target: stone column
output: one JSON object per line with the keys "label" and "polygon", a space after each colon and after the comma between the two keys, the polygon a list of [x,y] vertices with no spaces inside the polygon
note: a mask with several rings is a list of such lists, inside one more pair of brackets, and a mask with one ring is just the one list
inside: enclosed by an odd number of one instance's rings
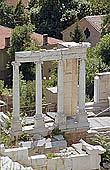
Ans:
{"label": "stone column", "polygon": [[85,114],[85,60],[84,59],[82,60],[81,58],[80,63],[80,68],[79,83],[79,113],[83,114],[84,112]]}
{"label": "stone column", "polygon": [[42,117],[42,79],[41,66],[41,62],[37,62],[39,63],[36,63],[36,113],[35,117],[37,118],[38,117]]}
{"label": "stone column", "polygon": [[34,130],[35,138],[37,139],[41,137],[38,135],[43,135],[43,136],[47,135],[47,129],[46,131],[44,120],[42,114],[42,72],[41,67],[41,63],[40,61],[35,63],[36,65],[36,108],[35,121]]}
{"label": "stone column", "polygon": [[99,76],[95,76],[94,79],[94,103],[99,103],[99,80],[100,82]]}
{"label": "stone column", "polygon": [[22,127],[20,119],[20,94],[19,79],[19,69],[20,63],[12,62],[13,68],[13,115],[11,125],[11,134],[14,136],[18,136],[20,135],[22,131]]}
{"label": "stone column", "polygon": [[64,111],[64,70],[63,66],[64,68],[63,64],[63,60],[59,60],[58,63],[58,101],[57,112],[59,113],[63,113]]}
{"label": "stone column", "polygon": [[79,74],[80,72],[79,79],[79,113],[77,114],[77,118],[79,125],[78,124],[79,128],[88,128],[89,126],[89,124],[87,118],[87,114],[85,110],[85,59],[80,59],[80,70]]}
{"label": "stone column", "polygon": [[59,126],[60,129],[65,129],[66,127],[65,128],[66,122],[66,116],[64,112],[64,65],[63,60],[60,59],[58,62],[58,86],[57,84],[58,88],[58,95],[57,110],[57,114],[55,119],[55,123]]}

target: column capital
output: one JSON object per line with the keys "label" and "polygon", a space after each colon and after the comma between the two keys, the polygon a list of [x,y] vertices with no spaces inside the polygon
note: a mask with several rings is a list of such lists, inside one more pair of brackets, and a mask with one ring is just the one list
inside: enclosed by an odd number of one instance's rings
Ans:
{"label": "column capital", "polygon": [[34,64],[43,64],[43,61],[39,60],[40,61],[35,61]]}
{"label": "column capital", "polygon": [[82,61],[86,61],[88,59],[86,58],[81,58],[78,60]]}
{"label": "column capital", "polygon": [[11,62],[12,66],[16,65],[21,66],[21,63],[13,61],[12,60],[12,64]]}
{"label": "column capital", "polygon": [[59,64],[63,64],[64,60],[62,58],[57,61],[58,63]]}

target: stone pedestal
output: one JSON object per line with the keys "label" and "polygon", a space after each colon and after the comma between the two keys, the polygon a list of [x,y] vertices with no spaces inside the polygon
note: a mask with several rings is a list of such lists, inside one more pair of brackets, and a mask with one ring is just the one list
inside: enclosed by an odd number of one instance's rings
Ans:
{"label": "stone pedestal", "polygon": [[64,113],[60,112],[58,113],[57,114],[55,118],[55,124],[60,128],[58,129],[62,130],[66,129],[66,114],[63,112]]}
{"label": "stone pedestal", "polygon": [[22,129],[21,120],[20,119],[18,120],[12,119],[11,123],[11,127],[10,132],[11,136],[14,136],[12,137],[16,136],[17,137],[22,135],[23,134]]}
{"label": "stone pedestal", "polygon": [[12,64],[13,66],[13,114],[11,124],[11,128],[10,132],[12,136],[18,136],[22,134],[22,127],[20,117],[20,99],[19,84],[19,69],[20,63],[13,62]]}
{"label": "stone pedestal", "polygon": [[34,138],[37,140],[37,139],[41,139],[43,135],[44,136],[47,136],[48,132],[48,130],[45,126],[44,120],[42,116],[38,115],[40,116],[35,117],[35,121],[33,133],[34,134]]}

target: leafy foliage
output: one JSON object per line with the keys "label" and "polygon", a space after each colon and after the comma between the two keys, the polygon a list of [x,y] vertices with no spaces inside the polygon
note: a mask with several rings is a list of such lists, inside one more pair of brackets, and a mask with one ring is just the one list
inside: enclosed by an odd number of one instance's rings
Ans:
{"label": "leafy foliage", "polygon": [[33,6],[34,8],[38,7],[39,1],[40,0],[30,0],[28,4],[29,9],[31,9]]}
{"label": "leafy foliage", "polygon": [[53,153],[49,152],[51,153],[46,154],[47,158],[47,159],[51,159],[57,157],[62,157],[60,155]]}
{"label": "leafy foliage", "polygon": [[94,47],[90,47],[92,48],[88,48],[87,53],[86,69],[86,93],[88,97],[88,98],[92,99],[94,94],[93,95],[94,91],[94,78],[96,74],[97,73],[102,72],[109,71],[109,67],[104,63],[100,55],[97,55],[97,49]]}
{"label": "leafy foliage", "polygon": [[64,132],[60,132],[62,131],[58,128],[60,127],[55,127],[52,131],[52,132],[47,135],[51,138],[56,135],[60,135],[60,134],[64,136],[65,139]]}
{"label": "leafy foliage", "polygon": [[15,141],[13,141],[11,136],[10,135],[6,133],[5,129],[3,129],[0,135],[0,144],[4,144],[6,148],[10,147],[14,147],[15,145]]}
{"label": "leafy foliage", "polygon": [[88,0],[91,4],[92,6],[94,16],[95,15],[101,15],[108,14],[110,10],[110,1],[106,0]]}
{"label": "leafy foliage", "polygon": [[14,55],[15,53],[15,52],[19,51],[23,51],[30,46],[31,42],[31,38],[30,36],[33,30],[33,29],[32,25],[26,25],[26,24],[22,26],[16,26],[12,33],[11,42],[11,46],[9,50],[10,55]]}
{"label": "leafy foliage", "polygon": [[97,45],[96,48],[96,52],[97,56],[100,56],[102,58],[103,62],[104,62],[108,65],[110,65],[110,34],[106,34],[106,36],[105,34]]}
{"label": "leafy foliage", "polygon": [[25,8],[23,1],[24,0],[19,0],[15,8],[14,15],[15,23],[16,27],[17,25],[21,26],[25,24],[27,25],[28,23],[29,25],[30,19],[29,11]]}
{"label": "leafy foliage", "polygon": [[29,107],[31,103],[31,106],[35,106],[35,81],[27,81],[27,82],[24,80],[22,80],[21,83],[21,85],[22,83],[20,92],[21,98],[21,107],[26,106],[28,106]]}
{"label": "leafy foliage", "polygon": [[4,87],[4,81],[2,80],[0,80],[0,92],[2,92]]}
{"label": "leafy foliage", "polygon": [[61,0],[45,0],[41,2],[43,3],[39,3],[39,5],[37,8],[33,7],[30,12],[30,15],[32,24],[34,24],[36,28],[36,31],[43,34],[44,33],[46,33],[53,37],[60,38],[61,38],[61,34],[60,32],[66,28],[68,26],[72,24],[76,21],[77,17],[80,19],[85,16],[88,15],[90,15],[92,11],[90,3],[85,0],[86,1],[79,0],[81,1],[71,0],[65,0],[67,1]]}
{"label": "leafy foliage", "polygon": [[103,16],[103,19],[102,30],[101,34],[102,36],[106,34],[110,33],[110,14],[109,14],[105,16]]}
{"label": "leafy foliage", "polygon": [[106,152],[100,156],[102,156],[101,159],[102,157],[101,163],[105,162],[109,162],[110,164],[110,137],[106,135],[102,134],[97,134],[94,139],[95,143],[96,143],[100,145],[105,149],[106,149]]}
{"label": "leafy foliage", "polygon": [[16,27],[15,26],[14,17],[14,7],[6,5],[7,4],[0,3],[0,25],[6,26],[12,28]]}
{"label": "leafy foliage", "polygon": [[4,26],[5,26],[12,28],[16,28],[14,27],[20,25],[29,24],[30,22],[30,14],[28,10],[26,9],[22,0],[19,0],[16,6],[16,7],[5,5],[7,4],[1,3],[0,4],[0,24]]}
{"label": "leafy foliage", "polygon": [[[13,56],[11,61],[10,61],[9,66],[11,69],[11,75],[10,80],[11,78],[10,82],[12,79],[12,69],[11,62],[14,58],[15,52],[19,51],[30,50],[37,50],[39,49],[39,45],[37,40],[31,38],[31,35],[34,29],[34,28],[31,23],[30,25],[29,23],[29,25],[24,24],[23,26],[16,26],[13,31],[11,39],[11,47],[9,49],[9,55],[12,56]],[[35,76],[34,71],[34,64],[32,63],[25,63],[27,64],[22,64],[21,69],[22,72],[25,80],[33,80]]]}
{"label": "leafy foliage", "polygon": [[28,141],[32,138],[31,137],[29,134],[25,133],[21,135],[19,139],[19,141],[25,141],[23,142]]}
{"label": "leafy foliage", "polygon": [[29,112],[29,107],[30,109],[31,111],[34,106],[34,110],[35,108],[35,80],[31,81],[27,81],[26,83],[26,80],[23,80],[23,76],[20,74],[21,79],[20,82],[20,105],[22,109],[23,107],[22,111],[24,114],[27,113],[27,109]]}

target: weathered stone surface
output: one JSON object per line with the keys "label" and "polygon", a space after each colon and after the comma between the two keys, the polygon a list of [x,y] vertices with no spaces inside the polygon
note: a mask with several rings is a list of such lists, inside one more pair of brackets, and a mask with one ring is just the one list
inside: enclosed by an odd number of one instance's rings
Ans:
{"label": "weathered stone surface", "polygon": [[33,170],[32,167],[25,167],[17,162],[13,162],[10,158],[6,156],[7,157],[0,157],[0,170]]}
{"label": "weathered stone surface", "polygon": [[23,147],[31,148],[32,146],[32,141],[28,141],[26,142],[20,142],[19,145]]}
{"label": "weathered stone surface", "polygon": [[61,140],[65,140],[64,139],[63,135],[57,135],[53,136],[53,138],[59,141]]}
{"label": "weathered stone surface", "polygon": [[0,144],[0,154],[4,154],[5,150],[4,144]]}

